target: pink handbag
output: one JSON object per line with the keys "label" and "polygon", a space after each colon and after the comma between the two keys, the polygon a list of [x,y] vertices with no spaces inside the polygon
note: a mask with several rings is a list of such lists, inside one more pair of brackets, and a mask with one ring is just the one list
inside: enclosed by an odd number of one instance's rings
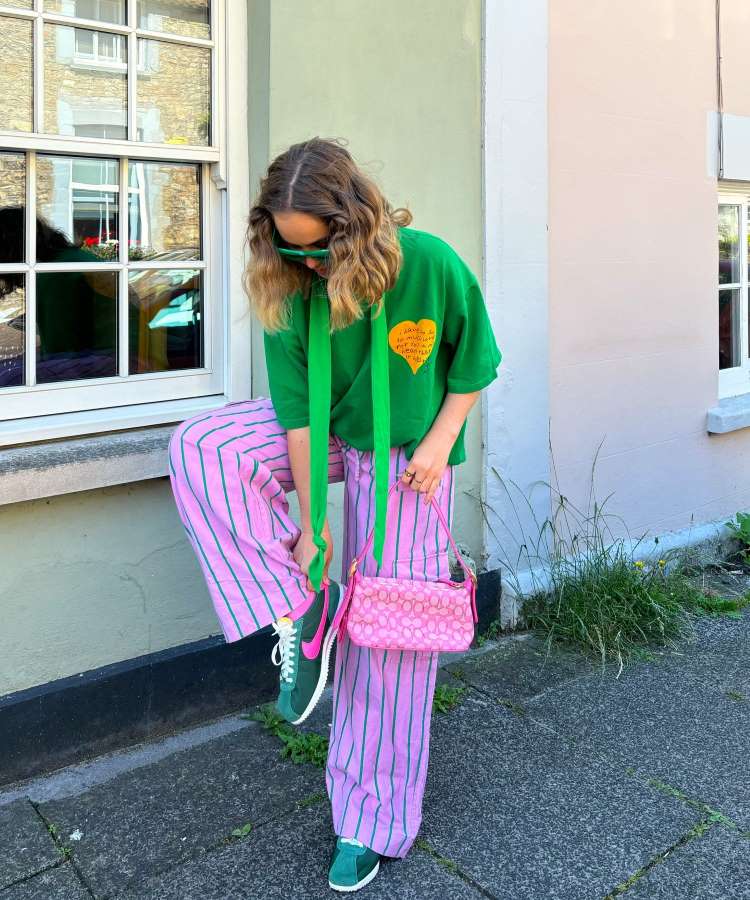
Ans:
{"label": "pink handbag", "polygon": [[[376,649],[454,652],[467,650],[474,639],[475,625],[478,619],[476,607],[476,575],[465,563],[457,548],[444,515],[433,497],[431,501],[442,525],[447,533],[456,556],[467,576],[463,582],[442,579],[433,581],[363,575],[358,569],[373,540],[374,528],[370,533],[361,553],[352,560],[347,588],[341,604],[341,629],[345,628],[354,644]],[[397,482],[389,490],[388,501],[397,486]]]}

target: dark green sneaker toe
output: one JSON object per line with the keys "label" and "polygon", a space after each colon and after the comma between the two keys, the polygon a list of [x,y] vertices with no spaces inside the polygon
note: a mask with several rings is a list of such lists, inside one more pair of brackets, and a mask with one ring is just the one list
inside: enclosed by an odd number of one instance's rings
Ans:
{"label": "dark green sneaker toe", "polygon": [[380,855],[356,840],[340,837],[337,841],[329,871],[329,887],[336,891],[343,892],[355,892],[373,880],[379,871]]}

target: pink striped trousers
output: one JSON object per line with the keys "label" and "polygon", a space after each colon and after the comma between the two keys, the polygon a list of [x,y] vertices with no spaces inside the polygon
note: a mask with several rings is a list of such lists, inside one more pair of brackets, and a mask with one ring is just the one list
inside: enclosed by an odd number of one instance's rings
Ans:
{"label": "pink striped trousers", "polygon": [[[235,403],[181,422],[170,439],[169,472],[178,512],[200,564],[219,623],[228,643],[249,635],[301,606],[308,596],[305,578],[291,553],[301,529],[290,517],[287,493],[294,490],[285,429],[279,424],[269,397]],[[438,660],[437,653],[369,650],[356,645],[340,633],[334,671],[333,710],[326,775],[335,833],[356,838],[384,856],[405,857],[419,830],[429,751],[429,731]],[[379,568],[370,549],[361,566],[362,573],[429,580],[449,576],[448,541],[435,514],[418,493],[407,488],[391,496],[383,561]],[[329,482],[344,482],[344,541],[341,582],[343,592],[352,558],[361,550],[374,523],[373,451],[361,451],[332,434],[329,445]],[[454,467],[448,466],[435,496],[450,525],[454,498]],[[393,447],[390,459],[390,484],[409,462],[402,447]]]}

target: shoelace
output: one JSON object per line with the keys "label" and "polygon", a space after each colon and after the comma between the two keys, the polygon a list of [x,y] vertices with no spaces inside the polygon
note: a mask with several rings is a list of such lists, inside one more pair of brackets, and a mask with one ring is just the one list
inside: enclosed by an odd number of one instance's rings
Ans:
{"label": "shoelace", "polygon": [[297,628],[294,622],[289,620],[272,623],[273,630],[278,635],[279,639],[272,649],[271,658],[273,664],[281,667],[281,679],[291,684],[292,678],[293,658],[295,651],[295,645],[298,634]]}

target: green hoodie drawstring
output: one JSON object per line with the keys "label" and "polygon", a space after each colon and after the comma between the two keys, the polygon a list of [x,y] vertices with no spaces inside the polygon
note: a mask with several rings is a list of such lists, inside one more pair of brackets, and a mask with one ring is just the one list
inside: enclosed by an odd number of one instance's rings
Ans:
{"label": "green hoodie drawstring", "polygon": [[[310,435],[310,505],[313,542],[318,550],[308,569],[308,576],[316,591],[320,591],[327,544],[322,534],[327,512],[328,461],[331,397],[331,359],[329,303],[323,282],[314,275],[311,287],[308,362],[308,388]],[[384,301],[380,315],[375,315],[375,305],[370,306],[372,408],[374,443],[375,496],[374,559],[381,566],[385,537],[385,523],[388,495],[390,444],[390,403],[387,324]]]}

